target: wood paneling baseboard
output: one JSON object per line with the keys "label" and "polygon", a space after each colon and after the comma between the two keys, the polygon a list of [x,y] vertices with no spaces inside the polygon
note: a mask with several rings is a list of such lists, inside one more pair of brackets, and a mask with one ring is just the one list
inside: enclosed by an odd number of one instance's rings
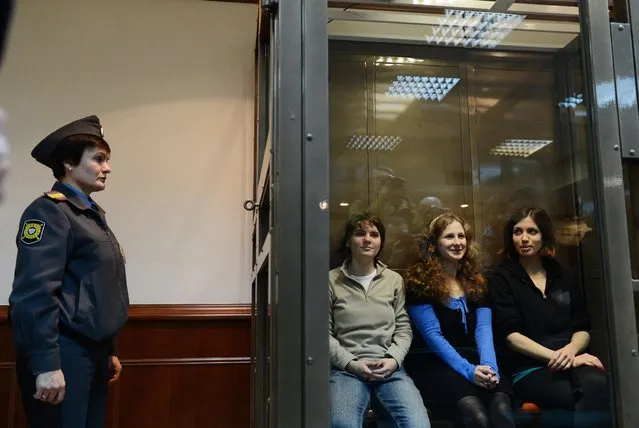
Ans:
{"label": "wood paneling baseboard", "polygon": [[[118,337],[118,355],[124,367],[120,381],[111,386],[106,428],[248,428],[250,423],[250,350],[251,336],[250,305],[131,305],[128,322]],[[14,355],[9,327],[7,321],[7,307],[3,305],[0,309],[0,426],[11,428],[26,428],[14,372]]]}

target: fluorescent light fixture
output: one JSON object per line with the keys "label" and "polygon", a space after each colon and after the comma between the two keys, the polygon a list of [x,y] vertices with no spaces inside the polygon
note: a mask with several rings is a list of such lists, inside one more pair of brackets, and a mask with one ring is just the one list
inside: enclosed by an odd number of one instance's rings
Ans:
{"label": "fluorescent light fixture", "polygon": [[460,208],[468,208],[469,206],[469,204],[462,204],[461,203]]}
{"label": "fluorescent light fixture", "polygon": [[576,106],[582,104],[583,102],[583,94],[573,94],[573,95],[564,99],[564,101],[558,103],[559,108],[576,108]]}
{"label": "fluorescent light fixture", "polygon": [[460,47],[477,48],[486,48],[491,49],[497,47],[505,37],[525,19],[525,15],[502,13],[446,9],[444,16],[438,18],[439,25],[432,28],[432,34],[426,36],[427,41],[432,44]]}
{"label": "fluorescent light fixture", "polygon": [[346,146],[348,149],[355,150],[392,151],[402,140],[402,138],[397,136],[385,136],[363,135],[353,135]]}
{"label": "fluorescent light fixture", "polygon": [[339,206],[344,207],[345,207],[349,206],[349,203],[347,202],[341,202],[340,201]]}
{"label": "fluorescent light fixture", "polygon": [[387,57],[381,56],[376,58],[375,63],[377,65],[383,64],[384,65],[406,65],[423,63],[424,61],[423,59],[419,59],[410,57]]}
{"label": "fluorescent light fixture", "polygon": [[[413,100],[408,98],[399,98],[394,96],[390,96],[383,92],[381,93],[376,93],[374,99],[375,118],[378,120],[394,120],[399,116],[412,104]],[[380,84],[379,90],[384,90]]]}
{"label": "fluorescent light fixture", "polygon": [[441,102],[449,92],[460,80],[460,78],[452,77],[435,77],[398,75],[389,87],[386,93],[387,96],[415,99],[432,100]]}
{"label": "fluorescent light fixture", "polygon": [[515,139],[508,139],[491,149],[489,153],[492,155],[527,158],[534,153],[553,142],[552,140]]}

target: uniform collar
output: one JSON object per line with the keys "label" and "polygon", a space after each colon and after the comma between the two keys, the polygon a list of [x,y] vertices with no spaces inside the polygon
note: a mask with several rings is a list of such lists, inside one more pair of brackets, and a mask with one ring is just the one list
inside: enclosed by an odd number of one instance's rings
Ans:
{"label": "uniform collar", "polygon": [[76,189],[75,188],[60,181],[58,181],[52,186],[52,191],[56,191],[62,193],[67,199],[70,203],[79,209],[84,210],[91,209],[91,205],[93,205],[97,208],[99,212],[104,213],[106,212],[96,203]]}

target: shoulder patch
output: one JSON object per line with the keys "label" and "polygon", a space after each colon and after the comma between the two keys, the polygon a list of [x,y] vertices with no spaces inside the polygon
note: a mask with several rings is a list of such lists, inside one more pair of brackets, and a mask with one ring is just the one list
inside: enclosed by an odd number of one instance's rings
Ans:
{"label": "shoulder patch", "polygon": [[67,197],[63,194],[60,192],[55,191],[51,191],[49,192],[45,192],[45,196],[49,197],[49,198],[54,200],[63,201],[67,200]]}
{"label": "shoulder patch", "polygon": [[20,240],[25,244],[30,245],[38,242],[41,240],[45,227],[45,222],[35,219],[25,220]]}

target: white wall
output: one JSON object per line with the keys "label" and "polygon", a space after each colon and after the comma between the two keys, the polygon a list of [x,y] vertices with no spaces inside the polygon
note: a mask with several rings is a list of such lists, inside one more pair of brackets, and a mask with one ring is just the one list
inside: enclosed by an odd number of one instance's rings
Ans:
{"label": "white wall", "polygon": [[15,241],[20,216],[27,204],[53,185],[52,173],[29,157],[32,147],[52,130],[69,121],[92,113],[101,116],[106,138],[112,149],[111,173],[105,192],[92,195],[106,210],[108,221],[126,251],[129,287],[132,303],[245,303],[250,301],[249,277],[250,261],[250,215],[242,209],[242,201],[251,197],[254,75],[253,58],[256,6],[191,0],[24,0],[19,2],[9,49],[0,78],[0,105],[8,111],[8,135],[12,143],[12,170],[8,179],[5,202],[0,206],[0,304],[5,304],[10,292],[15,258]]}

